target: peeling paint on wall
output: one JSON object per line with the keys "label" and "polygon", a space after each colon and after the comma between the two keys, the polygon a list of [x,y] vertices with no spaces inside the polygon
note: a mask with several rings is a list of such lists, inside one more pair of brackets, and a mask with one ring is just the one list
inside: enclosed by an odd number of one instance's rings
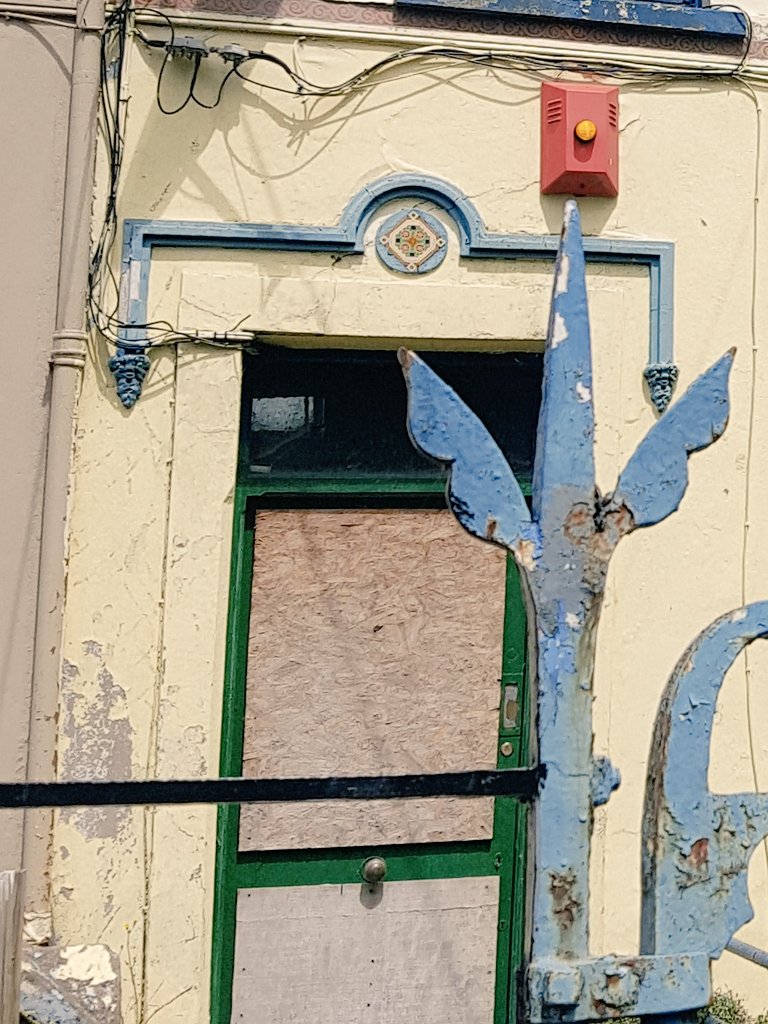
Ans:
{"label": "peeling paint on wall", "polygon": [[[61,679],[61,744],[59,758],[59,777],[64,780],[131,779],[132,741],[133,730],[128,718],[125,691],[116,681],[106,662],[103,644],[94,640],[82,641],[83,662],[81,668],[65,659]],[[62,819],[73,824],[86,839],[116,838],[127,821],[129,813],[126,808],[69,808],[62,812]]]}
{"label": "peeling paint on wall", "polygon": [[80,946],[65,947],[61,951],[61,962],[59,966],[51,971],[51,976],[56,979],[77,982],[82,982],[89,986],[103,984],[112,981],[117,977],[109,951],[103,946]]}

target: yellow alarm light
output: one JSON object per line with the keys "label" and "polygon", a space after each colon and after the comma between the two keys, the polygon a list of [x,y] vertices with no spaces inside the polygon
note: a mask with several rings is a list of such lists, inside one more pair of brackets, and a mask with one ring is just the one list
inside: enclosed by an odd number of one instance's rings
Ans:
{"label": "yellow alarm light", "polygon": [[585,119],[578,122],[575,127],[574,132],[577,138],[583,142],[590,142],[596,137],[597,131],[597,125],[591,120]]}

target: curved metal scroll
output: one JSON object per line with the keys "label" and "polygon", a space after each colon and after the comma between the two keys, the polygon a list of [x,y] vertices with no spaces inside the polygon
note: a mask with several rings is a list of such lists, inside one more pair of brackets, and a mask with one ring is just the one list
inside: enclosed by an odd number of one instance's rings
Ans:
{"label": "curved metal scroll", "polygon": [[711,959],[719,956],[736,931],[754,916],[747,890],[747,869],[752,852],[768,833],[768,796],[760,794],[719,795],[710,793],[707,778],[711,737],[717,697],[727,672],[741,651],[755,639],[768,637],[768,600],[750,605],[720,617],[697,637],[682,657],[667,684],[657,716],[651,750],[643,827],[643,905],[641,951],[647,953],[705,952]]}

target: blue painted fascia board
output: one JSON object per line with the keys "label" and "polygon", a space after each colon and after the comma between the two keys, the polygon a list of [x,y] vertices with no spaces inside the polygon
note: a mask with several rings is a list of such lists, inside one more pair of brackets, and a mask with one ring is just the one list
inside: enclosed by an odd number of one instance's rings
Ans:
{"label": "blue painted fascia board", "polygon": [[445,9],[480,11],[502,15],[533,17],[592,24],[658,30],[724,38],[729,40],[746,38],[748,28],[747,17],[739,11],[695,6],[675,0],[655,3],[650,0],[396,0],[396,6],[419,7],[438,7]]}
{"label": "blue painted fascia board", "polygon": [[[326,252],[354,255],[363,253],[362,243],[337,230],[256,224],[225,224],[185,221],[150,221],[128,220],[125,224],[126,239],[124,262],[124,280],[128,281],[127,321],[137,325],[145,322],[149,268],[152,248],[207,248]],[[667,242],[640,242],[587,238],[583,240],[587,262],[643,266],[649,270],[649,363],[673,362],[673,330],[674,244]],[[554,260],[560,236],[483,234],[470,241],[460,254],[467,258],[518,260]],[[141,345],[140,330],[131,327],[124,335],[125,342]],[[137,263],[139,268],[139,291],[129,285]]]}
{"label": "blue painted fascia board", "polygon": [[[271,250],[358,255],[364,252],[364,241],[369,221],[382,205],[398,199],[419,200],[433,203],[453,219],[459,238],[459,254],[465,258],[516,260],[555,260],[560,235],[505,234],[488,232],[473,202],[455,186],[439,178],[417,174],[390,175],[363,187],[348,203],[336,225],[312,225],[131,219],[124,221],[123,260],[121,278],[121,315],[129,326],[121,332],[121,347],[143,349],[147,337],[141,327],[146,321],[151,254],[154,247]],[[649,363],[674,363],[673,331],[674,243],[662,241],[610,239],[588,236],[582,240],[587,262],[648,267],[649,275]]]}

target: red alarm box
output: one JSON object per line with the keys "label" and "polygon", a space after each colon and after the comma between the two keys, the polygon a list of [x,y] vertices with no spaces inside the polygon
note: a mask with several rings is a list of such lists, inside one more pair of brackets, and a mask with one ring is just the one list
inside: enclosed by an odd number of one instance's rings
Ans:
{"label": "red alarm box", "polygon": [[618,195],[618,87],[574,83],[543,83],[541,102],[541,191],[545,194],[563,194],[610,197]]}

